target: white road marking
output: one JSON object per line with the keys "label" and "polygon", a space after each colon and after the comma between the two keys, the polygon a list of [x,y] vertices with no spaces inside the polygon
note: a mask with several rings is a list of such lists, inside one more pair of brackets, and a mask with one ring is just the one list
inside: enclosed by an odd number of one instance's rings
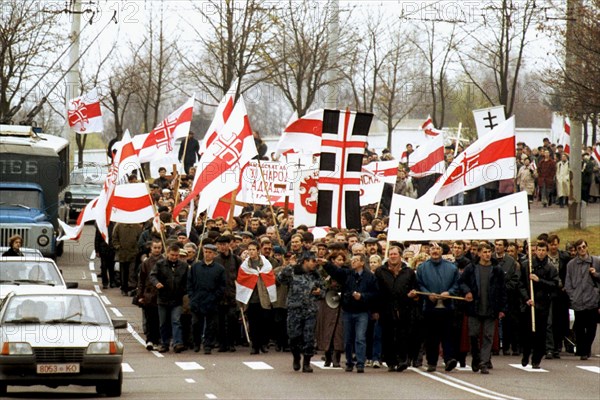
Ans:
{"label": "white road marking", "polygon": [[195,380],[190,378],[187,378],[184,380],[188,383],[195,383]]}
{"label": "white road marking", "polygon": [[91,254],[90,255],[90,260],[94,260],[96,258],[96,254],[95,250],[92,250]]}
{"label": "white road marking", "polygon": [[205,393],[206,398],[211,399],[217,399],[217,396],[211,393],[207,393],[206,395]]}
{"label": "white road marking", "polygon": [[595,373],[600,374],[600,367],[594,366],[577,366],[577,368],[581,368],[580,369]]}
{"label": "white road marking", "polygon": [[506,399],[515,400],[522,400],[521,398],[515,397],[510,396],[496,392],[464,381],[445,374],[439,374],[442,376],[446,379],[450,380],[462,385],[473,388],[474,389],[494,395],[500,396]]}
{"label": "white road marking", "polygon": [[468,371],[472,372],[472,368],[468,367],[457,367],[453,370],[458,371],[462,371],[460,372]]}
{"label": "white road marking", "polygon": [[90,261],[89,263],[89,267],[90,271],[94,271],[95,269],[95,265],[94,261]]}
{"label": "white road marking", "polygon": [[539,215],[542,216],[556,214],[553,212],[548,212],[544,213],[540,213]]}
{"label": "white road marking", "polygon": [[253,362],[243,362],[243,364],[254,370],[270,370],[274,368],[264,362],[259,361],[255,361]]}
{"label": "white road marking", "polygon": [[82,271],[82,278],[80,279],[84,280],[88,279],[87,278],[86,272],[84,271]]}
{"label": "white road marking", "polygon": [[321,369],[328,370],[337,369],[341,369],[341,366],[340,368],[326,367],[324,365],[324,361],[311,361],[311,364]]}
{"label": "white road marking", "polygon": [[94,281],[94,283],[98,282],[98,279],[97,274],[92,272],[91,275],[91,279],[93,283]]}
{"label": "white road marking", "polygon": [[427,373],[417,368],[412,367],[408,369],[413,371],[423,376],[436,381],[440,382],[444,384],[455,388],[461,390],[486,398],[494,400],[502,400],[513,399],[502,395],[495,395],[488,393],[485,391],[476,390],[467,386],[459,384],[447,379],[444,379],[448,376],[441,374],[437,374]]}
{"label": "white road marking", "polygon": [[106,305],[110,305],[111,303],[107,296],[103,295],[100,296],[102,300]]}
{"label": "white road marking", "polygon": [[542,369],[533,369],[531,365],[526,365],[528,366],[524,367],[520,364],[508,364],[511,366],[515,368],[523,370],[529,372],[536,372],[534,373],[543,372],[549,372],[548,370]]}
{"label": "white road marking", "polygon": [[187,371],[194,370],[204,370],[204,367],[203,367],[196,362],[175,362],[176,365],[183,370]]}
{"label": "white road marking", "polygon": [[164,358],[164,355],[159,352],[155,350],[154,350],[150,352],[156,356],[156,357],[160,358]]}
{"label": "white road marking", "polygon": [[127,363],[122,363],[122,368],[123,372],[129,373],[134,372],[133,368]]}
{"label": "white road marking", "polygon": [[117,308],[113,307],[111,307],[111,311],[118,317],[123,317],[123,315]]}
{"label": "white road marking", "polygon": [[99,285],[94,285],[94,288],[97,293],[102,293],[102,292]]}
{"label": "white road marking", "polygon": [[[127,330],[132,336],[135,339],[145,348],[146,344],[145,340],[134,330],[133,326],[129,323],[127,325]],[[156,356],[156,357],[160,358],[164,358],[164,355],[154,350],[150,352]]]}

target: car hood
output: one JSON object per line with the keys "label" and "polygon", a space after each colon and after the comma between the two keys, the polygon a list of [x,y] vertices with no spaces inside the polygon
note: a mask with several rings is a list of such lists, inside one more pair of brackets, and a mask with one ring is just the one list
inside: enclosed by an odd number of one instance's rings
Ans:
{"label": "car hood", "polygon": [[28,209],[20,207],[10,206],[0,206],[0,223],[17,223],[26,224],[37,223],[47,221],[47,215],[39,209],[33,208]]}
{"label": "car hood", "polygon": [[[32,283],[26,284],[22,283],[18,285],[9,283],[4,283],[0,284],[0,301],[2,300],[14,289],[18,287],[31,286],[31,287],[38,286],[48,286],[50,285],[40,284],[30,284]],[[66,288],[66,284],[58,284],[53,287],[59,287]]]}
{"label": "car hood", "polygon": [[105,325],[101,326],[89,325],[55,324],[53,325],[45,324],[4,324],[0,329],[1,332],[0,337],[0,342],[28,342],[34,347],[38,348],[49,347],[87,347],[89,343],[115,341],[116,337],[114,329],[110,326]]}

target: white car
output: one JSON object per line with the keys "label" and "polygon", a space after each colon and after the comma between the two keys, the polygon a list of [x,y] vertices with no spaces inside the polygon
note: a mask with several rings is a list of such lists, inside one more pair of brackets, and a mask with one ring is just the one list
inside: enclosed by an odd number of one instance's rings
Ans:
{"label": "white car", "polygon": [[34,285],[42,285],[66,288],[77,288],[78,282],[65,282],[57,265],[52,259],[40,257],[0,257],[0,300],[2,299],[17,286]]}
{"label": "white car", "polygon": [[[40,250],[35,248],[21,247],[20,250],[24,257],[43,257],[43,256]],[[0,246],[0,254],[2,254],[8,250],[9,250],[9,246]]]}
{"label": "white car", "polygon": [[7,394],[7,386],[14,385],[22,386],[43,385],[53,388],[70,385],[95,386],[98,393],[114,397],[120,396],[122,389],[122,373],[123,345],[118,339],[115,329],[126,328],[127,324],[126,320],[112,320],[99,296],[94,291],[80,290],[71,290],[46,286],[16,287],[0,304],[0,397]]}

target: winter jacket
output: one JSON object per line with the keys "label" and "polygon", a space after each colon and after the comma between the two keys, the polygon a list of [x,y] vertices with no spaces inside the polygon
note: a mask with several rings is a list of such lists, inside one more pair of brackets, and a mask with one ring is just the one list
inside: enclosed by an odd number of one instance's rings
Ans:
{"label": "winter jacket", "polygon": [[[417,270],[417,281],[421,292],[440,294],[447,291],[451,295],[455,295],[459,294],[459,284],[458,286],[459,273],[457,267],[449,261],[441,258],[437,260],[430,259],[422,263]],[[432,310],[436,308],[437,302],[433,302],[426,298],[424,302],[424,310]],[[453,305],[451,300],[443,300],[445,308],[452,309]]]}
{"label": "winter jacket", "polygon": [[567,161],[559,161],[557,164],[556,180],[557,182],[557,197],[564,197],[569,196],[570,183],[570,179],[569,162]]}
{"label": "winter jacket", "polygon": [[213,261],[209,266],[204,261],[196,262],[188,271],[187,280],[187,293],[189,297],[191,311],[197,313],[206,314],[216,312],[224,294],[226,285],[225,276],[225,270],[223,266]]}
{"label": "winter jacket", "polygon": [[418,303],[413,299],[408,297],[408,293],[412,290],[418,290],[417,280],[415,272],[404,263],[403,263],[398,275],[394,276],[393,272],[389,269],[388,262],[375,271],[375,275],[377,279],[379,291],[377,312],[378,311],[382,319],[387,320],[397,320],[410,318],[413,313],[413,307]]}
{"label": "winter jacket", "polygon": [[151,255],[141,263],[140,267],[137,291],[137,295],[139,299],[143,299],[142,306],[157,306],[157,301],[158,289],[150,282],[149,276],[153,268],[158,261],[164,260],[164,256],[160,255],[156,257]]}
{"label": "winter jacket", "polygon": [[509,255],[505,253],[502,258],[498,258],[494,252],[493,261],[501,268],[505,275],[504,280],[508,293],[517,293],[519,286],[519,276],[517,273],[517,264],[515,260]]}
{"label": "winter jacket", "polygon": [[481,289],[480,268],[491,268],[489,276],[488,301],[493,313],[493,317],[497,319],[499,312],[506,312],[507,306],[507,292],[505,282],[505,273],[499,265],[491,265],[488,267],[479,267],[479,265],[469,265],[463,272],[459,279],[459,284],[464,294],[471,293],[473,297],[473,301],[468,303],[466,309],[468,315],[477,317],[481,299],[480,293]]}
{"label": "winter jacket", "polygon": [[[550,309],[551,301],[555,293],[558,289],[559,281],[558,273],[557,269],[548,264],[548,257],[541,260],[534,256],[533,263],[532,273],[538,276],[539,280],[538,282],[533,281],[534,301],[536,311],[542,312],[548,314]],[[524,312],[530,308],[525,304],[530,298],[529,268],[526,264],[522,269],[520,279],[520,285],[519,287],[522,301],[521,306],[521,311]]]}
{"label": "winter jacket", "polygon": [[[354,313],[368,312],[372,309],[375,303],[378,292],[377,282],[373,273],[364,268],[360,275],[351,269],[339,268],[329,262],[323,266],[328,274],[342,285],[342,294],[341,305],[343,310],[347,312]],[[360,300],[356,300],[352,295],[355,291],[361,294]]]}
{"label": "winter jacket", "polygon": [[[567,265],[566,279],[564,288],[568,295],[570,300],[570,307],[576,311],[580,311],[598,308],[600,299],[599,287],[600,285],[600,258],[596,257],[592,257],[588,255],[586,258],[575,257]],[[593,275],[588,271],[592,267],[596,269],[596,273]]]}
{"label": "winter jacket", "polygon": [[518,171],[516,181],[519,187],[520,191],[526,191],[528,195],[533,195],[535,190],[535,181],[534,174],[530,167],[523,165]]}
{"label": "winter jacket", "polygon": [[[304,270],[301,264],[293,266],[289,265],[281,270],[277,275],[277,281],[284,285],[288,285],[287,306],[288,312],[292,312],[296,310],[302,310],[315,315],[318,309],[319,300],[324,298],[326,292],[324,282],[317,270],[309,272]],[[320,293],[317,295],[312,292],[315,288],[320,288]]]}
{"label": "winter jacket", "polygon": [[542,158],[539,162],[538,169],[538,185],[540,188],[545,185],[547,189],[552,190],[555,186],[556,166],[556,162],[551,159],[546,160]]}
{"label": "winter jacket", "polygon": [[167,259],[163,259],[154,266],[150,274],[150,282],[155,286],[160,282],[164,287],[158,290],[157,304],[165,306],[180,306],[183,302],[183,297],[186,293],[187,285],[187,278],[188,266],[186,262],[179,260],[172,262]]}
{"label": "winter jacket", "polygon": [[112,244],[116,252],[116,257],[119,262],[134,262],[139,251],[138,246],[138,239],[142,232],[142,228],[140,224],[135,224],[117,223],[114,228],[112,238]]}
{"label": "winter jacket", "polygon": [[222,303],[228,305],[235,306],[236,286],[235,282],[238,274],[238,270],[242,262],[241,258],[233,254],[230,250],[227,256],[220,252],[213,261],[223,266],[225,271],[225,278],[226,284],[223,298],[222,299]]}

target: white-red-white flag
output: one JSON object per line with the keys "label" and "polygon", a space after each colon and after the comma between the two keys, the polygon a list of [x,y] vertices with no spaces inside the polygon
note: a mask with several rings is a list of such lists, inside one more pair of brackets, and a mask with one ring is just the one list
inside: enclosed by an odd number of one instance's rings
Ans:
{"label": "white-red-white flag", "polygon": [[202,158],[196,165],[196,173],[191,193],[172,210],[174,218],[195,197],[200,195],[197,206],[198,213],[206,210],[212,203],[216,203],[220,198],[234,190],[238,187],[242,169],[250,160],[258,154],[246,109],[242,96],[241,95],[228,120],[215,139],[207,149]]}
{"label": "white-red-white flag", "polygon": [[302,169],[297,171],[297,179],[294,183],[293,193],[294,211],[294,227],[301,225],[305,225],[309,227],[314,227],[316,223],[318,203],[318,190],[317,186],[319,175],[319,168],[312,169]]}
{"label": "white-red-white flag", "polygon": [[301,117],[289,122],[282,134],[281,138],[276,147],[276,155],[286,154],[288,152],[319,153],[321,149],[321,141],[323,126],[323,109],[312,111]]}
{"label": "white-red-white flag", "polygon": [[591,157],[600,165],[600,144],[597,144],[594,148],[593,146]]}
{"label": "white-red-white flag", "polygon": [[173,154],[176,139],[184,138],[188,135],[191,125],[194,102],[194,95],[186,103],[173,112],[148,134],[138,151],[139,158],[141,162],[149,162],[156,159],[160,159]]}
{"label": "white-red-white flag", "polygon": [[480,186],[489,182],[514,178],[516,166],[515,145],[515,119],[512,117],[496,126],[493,130],[476,141],[457,157],[447,169],[445,173],[425,195],[427,199],[433,199],[433,203],[438,203],[454,195]]}
{"label": "white-red-white flag", "polygon": [[94,88],[88,93],[69,101],[67,113],[69,126],[76,132],[80,134],[99,133],[103,132],[103,121],[99,97],[96,89]]}
{"label": "white-red-white flag", "polygon": [[98,197],[96,197],[86,205],[79,215],[75,225],[76,226],[72,227],[58,218],[58,222],[62,229],[64,233],[56,240],[60,241],[67,240],[79,240],[81,234],[86,222],[90,221],[95,220],[96,216],[95,211],[96,213],[95,206],[98,200]]}
{"label": "white-red-white flag", "polygon": [[444,147],[444,139],[443,135],[438,135],[415,149],[411,155],[408,164],[410,171],[409,175],[415,177],[422,177],[435,174],[442,174],[445,170]]}
{"label": "white-red-white flag", "polygon": [[421,128],[424,132],[426,136],[431,137],[436,137],[441,134],[443,134],[443,131],[436,129],[433,123],[432,119],[430,115],[428,115],[428,117],[426,121],[422,124]]}
{"label": "white-red-white flag", "polygon": [[397,173],[399,164],[398,160],[390,160],[386,161],[378,161],[372,162],[362,167],[369,171],[373,174],[378,177],[378,179],[384,182],[395,184],[397,177]]}
{"label": "white-red-white flag", "polygon": [[112,203],[113,210],[111,216],[111,221],[123,223],[138,223],[145,222],[154,217],[154,210],[151,199],[149,195],[146,183],[141,182],[119,185],[116,186]]}
{"label": "white-red-white flag", "polygon": [[193,222],[195,217],[194,208],[194,201],[192,198],[190,205],[188,214],[186,222],[186,234],[189,239],[191,231],[192,230]]}
{"label": "white-red-white flag", "polygon": [[219,132],[226,123],[233,110],[235,103],[235,96],[238,89],[238,85],[239,79],[236,79],[231,86],[219,104],[211,123],[205,134],[204,138],[200,144],[199,155],[203,155],[212,142],[215,140]]}
{"label": "white-red-white flag", "polygon": [[569,117],[565,117],[564,120],[563,124],[563,128],[560,139],[559,140],[559,144],[563,145],[563,150],[566,154],[570,155],[570,139],[571,125]]}
{"label": "white-red-white flag", "polygon": [[276,282],[275,275],[271,263],[264,256],[260,255],[263,264],[260,270],[257,270],[249,266],[249,258],[245,260],[239,268],[236,283],[236,300],[244,304],[247,304],[251,297],[252,293],[258,282],[259,277],[261,278],[267,290],[271,302],[277,301]]}
{"label": "white-red-white flag", "polygon": [[117,175],[117,182],[121,182],[130,174],[135,170],[141,169],[141,164],[128,129],[126,130],[120,143],[120,161],[118,166]]}
{"label": "white-red-white flag", "polygon": [[407,150],[404,150],[401,155],[400,160],[399,162],[404,164],[408,163],[408,155],[409,155]]}

